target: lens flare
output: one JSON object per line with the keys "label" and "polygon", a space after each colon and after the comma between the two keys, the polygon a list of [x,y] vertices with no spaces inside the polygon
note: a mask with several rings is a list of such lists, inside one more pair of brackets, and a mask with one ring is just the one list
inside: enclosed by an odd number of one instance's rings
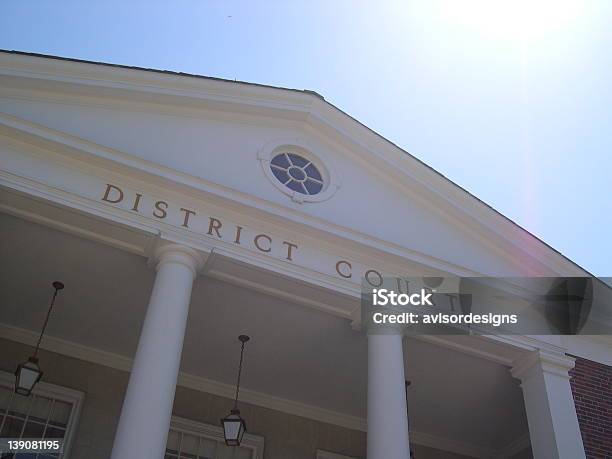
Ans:
{"label": "lens flare", "polygon": [[507,1],[485,0],[444,0],[437,3],[438,13],[448,21],[460,26],[464,26],[489,38],[518,41],[522,42],[536,40],[558,32],[569,26],[573,20],[580,14],[584,3],[570,0],[519,0]]}

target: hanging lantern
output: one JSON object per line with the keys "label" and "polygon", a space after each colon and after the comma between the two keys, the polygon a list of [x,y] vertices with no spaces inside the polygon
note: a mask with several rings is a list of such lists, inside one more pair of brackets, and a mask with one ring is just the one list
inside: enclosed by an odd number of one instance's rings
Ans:
{"label": "hanging lantern", "polygon": [[27,361],[17,366],[15,373],[15,393],[25,396],[29,396],[35,385],[41,378],[43,374],[38,365],[38,353],[43,335],[45,331],[58,291],[64,288],[64,284],[58,281],[52,283],[55,290],[47,314],[45,321],[43,326],[33,355],[29,357]]}
{"label": "hanging lantern", "polygon": [[241,351],[236,388],[236,392],[234,406],[229,415],[222,419],[221,422],[224,432],[225,443],[229,446],[240,446],[243,436],[247,429],[245,421],[241,418],[239,409],[238,408],[238,401],[241,373],[245,343],[251,338],[246,335],[240,335],[238,338],[241,343]]}
{"label": "hanging lantern", "polygon": [[246,431],[246,423],[240,416],[240,411],[237,409],[232,409],[229,415],[221,420],[223,426],[225,442],[229,446],[240,446],[243,436]]}
{"label": "hanging lantern", "polygon": [[34,386],[41,378],[43,373],[38,366],[38,358],[31,356],[28,361],[19,365],[18,366],[15,372],[16,379],[15,384],[15,393],[25,396],[29,396]]}

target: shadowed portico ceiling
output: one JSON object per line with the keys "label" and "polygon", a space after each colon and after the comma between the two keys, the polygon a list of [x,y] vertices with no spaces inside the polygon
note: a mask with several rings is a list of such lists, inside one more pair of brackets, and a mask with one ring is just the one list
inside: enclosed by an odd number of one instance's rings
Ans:
{"label": "shadowed portico ceiling", "polygon": [[[236,336],[241,333],[251,334],[243,380],[246,391],[291,401],[302,405],[330,411],[350,419],[364,419],[366,406],[367,350],[365,335],[351,329],[347,320],[249,289],[200,275],[194,287],[182,360],[181,372],[229,388],[235,379]],[[8,326],[36,333],[43,318],[51,281],[60,278],[67,286],[49,323],[47,343],[61,340],[128,359],[133,356],[154,276],[153,270],[147,267],[145,258],[5,214],[0,214],[0,231],[2,235],[2,270],[0,277],[0,336],[6,336]],[[411,428],[425,438],[440,438],[482,451],[495,451],[523,436],[527,430],[521,393],[517,381],[512,379],[506,366],[412,339],[405,343],[407,374],[412,383],[409,394]]]}

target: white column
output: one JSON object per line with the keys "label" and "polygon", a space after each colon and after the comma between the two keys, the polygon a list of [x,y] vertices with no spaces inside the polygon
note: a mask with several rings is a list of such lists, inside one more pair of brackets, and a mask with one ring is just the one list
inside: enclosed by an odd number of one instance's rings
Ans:
{"label": "white column", "polygon": [[123,405],[111,455],[112,459],[160,459],[164,457],[173,404],[193,281],[202,262],[202,257],[195,251],[187,247],[175,244],[168,244],[156,249],[154,260],[157,272],[140,337]]}
{"label": "white column", "polygon": [[551,354],[540,351],[535,351],[526,355],[517,361],[511,370],[513,376],[521,380],[521,387],[523,392],[533,454],[535,459],[576,459],[585,458],[585,454],[570,384],[568,371],[574,366],[574,359],[563,354]]}
{"label": "white column", "polygon": [[403,353],[402,342],[402,336],[398,334],[369,334],[368,339],[368,377],[367,422],[367,458],[372,459],[409,459],[409,442]]}

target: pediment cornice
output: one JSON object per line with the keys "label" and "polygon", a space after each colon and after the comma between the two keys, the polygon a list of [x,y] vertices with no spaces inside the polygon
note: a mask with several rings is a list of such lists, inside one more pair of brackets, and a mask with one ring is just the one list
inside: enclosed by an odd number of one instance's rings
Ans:
{"label": "pediment cornice", "polygon": [[[409,199],[419,200],[456,227],[475,235],[487,248],[525,271],[525,275],[586,275],[584,270],[534,236],[434,170],[312,92],[285,89],[174,73],[7,53],[0,53],[0,78],[9,80],[10,86],[23,93],[31,90],[52,92],[57,91],[70,92],[73,98],[94,97],[111,104],[117,101],[139,104],[141,110],[173,105],[176,110],[200,110],[234,113],[247,117],[255,115],[299,122],[306,131],[325,137],[332,143],[346,150],[370,169],[372,173],[390,182]],[[332,233],[379,248],[392,248],[390,244],[323,221],[314,222],[303,213],[266,202],[216,185],[206,184],[201,180],[143,162],[115,152],[111,155],[96,146],[85,145],[98,151],[91,157],[152,173],[162,180],[173,180],[193,188],[210,189],[216,195],[235,200],[300,224],[312,222],[314,227],[325,228]],[[23,134],[47,140],[51,136],[57,143],[73,147],[75,140],[66,135],[3,116],[3,128],[12,127]],[[452,265],[438,262],[433,265],[456,272]],[[410,251],[394,246],[391,251],[405,255]],[[526,267],[525,260],[533,260],[536,268]],[[419,259],[423,254],[411,253],[413,259]]]}

